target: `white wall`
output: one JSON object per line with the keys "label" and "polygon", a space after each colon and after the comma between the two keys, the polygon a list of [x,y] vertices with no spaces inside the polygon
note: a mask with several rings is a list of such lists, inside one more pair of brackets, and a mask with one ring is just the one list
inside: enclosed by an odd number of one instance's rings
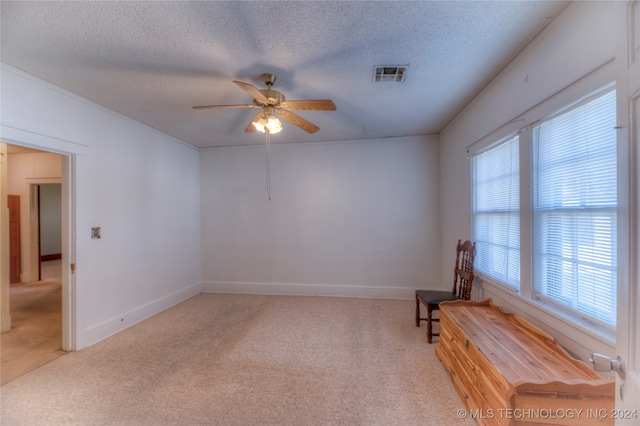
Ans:
{"label": "white wall", "polygon": [[[71,284],[75,290],[76,316],[73,322],[77,332],[76,348],[80,349],[119,331],[200,291],[200,245],[199,154],[196,149],[155,130],[110,111],[6,65],[1,65],[2,116],[0,140],[71,155],[70,166],[75,195],[75,221],[72,228],[77,243],[75,257],[77,271]],[[91,226],[102,226],[102,239],[90,239]]]}
{"label": "white wall", "polygon": [[291,144],[276,145],[272,136],[271,163],[271,201],[267,198],[264,147],[213,148],[201,150],[202,248],[203,291],[224,292],[371,297],[411,298],[415,288],[448,288],[448,282],[442,283],[440,271],[440,247],[438,138],[434,136],[411,137],[331,143]]}
{"label": "white wall", "polygon": [[[571,5],[441,133],[441,158],[442,230],[443,246],[451,245],[461,234],[465,237],[471,238],[471,198],[470,167],[466,147],[492,133],[497,138],[543,116],[534,116],[544,110],[542,106],[558,108],[575,99],[565,99],[554,95],[595,71],[605,76],[609,73],[612,81],[615,77],[611,63],[615,54],[614,19],[614,2],[578,2]],[[609,340],[578,329],[559,318],[550,316],[525,301],[489,283],[476,280],[482,297],[490,297],[507,311],[518,313],[554,336],[557,340],[571,351],[584,359],[594,350],[615,356],[615,345]],[[512,120],[520,118],[525,121],[508,124]],[[528,279],[524,274],[522,280]]]}
{"label": "white wall", "polygon": [[62,243],[61,236],[62,232],[61,223],[61,188],[60,184],[45,184],[40,186],[40,212],[41,256],[54,255],[62,254]]}

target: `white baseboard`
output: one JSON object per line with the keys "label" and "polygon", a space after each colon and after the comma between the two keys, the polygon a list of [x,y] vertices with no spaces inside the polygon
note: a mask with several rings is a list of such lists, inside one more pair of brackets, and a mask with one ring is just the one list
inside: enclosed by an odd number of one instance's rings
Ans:
{"label": "white baseboard", "polygon": [[204,293],[226,293],[272,295],[311,296],[344,297],[367,298],[402,299],[413,299],[415,296],[415,288],[397,287],[379,287],[347,285],[305,284],[279,283],[263,283],[229,282],[206,281],[202,282],[201,291]]}
{"label": "white baseboard", "polygon": [[86,329],[83,336],[78,336],[77,342],[77,350],[90,346],[163,311],[175,305],[200,293],[201,288],[200,283],[196,283],[153,301],[127,312],[124,312],[117,316]]}

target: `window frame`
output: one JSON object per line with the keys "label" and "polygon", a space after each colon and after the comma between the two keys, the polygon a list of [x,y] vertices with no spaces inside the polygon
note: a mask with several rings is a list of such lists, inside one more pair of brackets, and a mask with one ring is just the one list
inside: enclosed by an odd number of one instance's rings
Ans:
{"label": "window frame", "polygon": [[[536,299],[533,287],[532,195],[531,168],[532,160],[531,127],[542,120],[559,113],[596,94],[615,89],[613,62],[609,62],[556,93],[467,147],[466,152],[469,160],[473,155],[490,148],[498,141],[505,139],[517,132],[520,137],[520,208],[521,216],[520,287],[519,292],[512,287],[482,273],[477,271],[476,297],[491,297],[508,304],[528,317],[537,319],[543,325],[557,330],[564,335],[574,336],[575,341],[593,341],[592,345],[604,344],[608,347],[615,347],[615,331],[598,322],[574,312],[569,312],[543,299]],[[472,162],[469,161],[470,178],[470,202],[473,203],[474,192]],[[470,213],[470,225],[473,233],[473,215],[471,206]],[[618,264],[624,256],[618,247]],[[618,241],[622,230],[618,225]],[[618,189],[622,185],[619,178]]]}

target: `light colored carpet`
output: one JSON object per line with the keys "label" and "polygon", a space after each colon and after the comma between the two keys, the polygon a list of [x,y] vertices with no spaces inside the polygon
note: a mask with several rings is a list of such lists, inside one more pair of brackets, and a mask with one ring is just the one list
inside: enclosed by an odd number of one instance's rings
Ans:
{"label": "light colored carpet", "polygon": [[474,424],[470,419],[458,420],[457,413],[463,406],[446,372],[434,354],[434,346],[425,342],[425,327],[416,328],[413,321],[414,302],[393,300],[212,294],[201,294],[180,304],[87,349],[69,354],[15,380],[0,388],[0,424],[5,425],[377,425],[447,425]]}
{"label": "light colored carpet", "polygon": [[10,290],[10,308],[12,319],[12,330],[0,335],[0,353],[1,357],[0,376],[0,381],[2,385],[65,354],[62,350],[62,303],[61,260],[42,262],[42,281],[26,284],[12,284]]}

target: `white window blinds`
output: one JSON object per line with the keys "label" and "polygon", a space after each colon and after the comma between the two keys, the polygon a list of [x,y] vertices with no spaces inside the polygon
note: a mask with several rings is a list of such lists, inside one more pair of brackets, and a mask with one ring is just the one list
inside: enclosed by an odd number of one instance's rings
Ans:
{"label": "white window blinds", "polygon": [[476,256],[475,267],[477,271],[518,289],[520,284],[520,248],[519,163],[519,138],[516,136],[508,139],[496,146],[473,157],[472,161],[473,173],[473,237],[476,243]]}
{"label": "white window blinds", "polygon": [[541,122],[532,129],[533,169],[533,276],[535,297],[579,313],[584,317],[614,327],[616,318],[616,248],[617,188],[615,91],[610,89]]}

